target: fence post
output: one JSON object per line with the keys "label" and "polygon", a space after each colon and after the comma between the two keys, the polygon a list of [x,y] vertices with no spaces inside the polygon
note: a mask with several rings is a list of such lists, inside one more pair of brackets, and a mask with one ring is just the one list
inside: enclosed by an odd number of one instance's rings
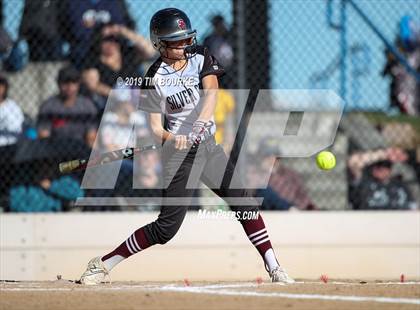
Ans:
{"label": "fence post", "polygon": [[341,53],[340,60],[340,95],[342,99],[346,102],[346,81],[347,83],[346,74],[347,65],[346,67],[347,47],[347,15],[346,8],[347,0],[341,0],[340,9],[340,55]]}

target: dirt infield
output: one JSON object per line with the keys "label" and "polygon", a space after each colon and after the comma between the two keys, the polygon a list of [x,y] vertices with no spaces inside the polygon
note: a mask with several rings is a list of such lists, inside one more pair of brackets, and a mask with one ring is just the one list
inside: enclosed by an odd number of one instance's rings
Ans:
{"label": "dirt infield", "polygon": [[268,283],[246,282],[220,282],[216,283],[202,282],[168,282],[164,283],[144,282],[116,282],[93,287],[82,286],[66,280],[59,280],[46,282],[0,282],[0,309],[43,309],[55,309],[59,310],[76,309],[113,309],[245,309],[376,309],[420,309],[420,282],[408,282],[404,283],[388,282],[374,282],[362,283],[354,281],[330,281],[326,284],[319,281],[300,281],[291,285],[281,285]]}

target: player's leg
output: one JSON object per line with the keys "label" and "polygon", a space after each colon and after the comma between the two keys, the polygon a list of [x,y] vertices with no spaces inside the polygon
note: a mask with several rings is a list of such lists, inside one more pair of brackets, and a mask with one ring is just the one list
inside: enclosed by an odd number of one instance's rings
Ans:
{"label": "player's leg", "polygon": [[81,282],[85,284],[97,284],[101,282],[116,265],[125,259],[155,244],[164,244],[170,240],[177,232],[182,223],[188,208],[188,202],[184,205],[169,205],[168,200],[175,197],[191,197],[193,193],[193,189],[185,189],[194,158],[194,155],[184,153],[180,151],[168,154],[167,150],[163,160],[164,182],[169,185],[163,192],[163,204],[158,217],[155,221],[144,226],[138,229],[128,238],[115,249],[102,257],[93,258],[89,263],[86,271],[81,278]]}
{"label": "player's leg", "polygon": [[125,241],[116,249],[102,258],[102,259],[109,271],[117,264],[124,259],[155,244],[165,244],[177,233],[184,219],[188,206],[186,205],[171,205],[169,200],[175,197],[191,197],[194,191],[190,189],[186,189],[186,185],[193,161],[193,157],[185,151],[175,151],[165,148],[163,156],[163,174],[164,182],[167,186],[163,191],[163,203],[158,218],[154,221],[138,229]]}
{"label": "player's leg", "polygon": [[163,202],[160,213],[157,220],[145,226],[144,227],[145,234],[150,244],[164,244],[174,237],[179,229],[184,219],[194,192],[194,186],[187,188],[187,183],[192,182],[197,185],[200,177],[192,175],[192,170],[197,160],[197,149],[185,150],[175,150],[170,144],[164,151],[162,155],[164,184],[163,197]]}
{"label": "player's leg", "polygon": [[[246,189],[230,189],[229,187],[234,171],[234,166],[228,159],[222,148],[216,145],[208,155],[208,159],[203,171],[202,179],[204,183],[212,189],[217,195],[221,197],[229,204],[232,211],[238,212],[238,215],[244,214],[244,212],[258,212],[257,219],[248,219],[248,217],[238,218],[238,219],[249,239],[258,251],[263,259],[267,270],[273,282],[277,282],[292,283],[293,281],[279,264],[269,238],[268,232],[262,217],[258,210],[258,203]],[[244,199],[247,203],[246,205],[237,205],[236,197]],[[227,167],[223,171],[213,168],[215,167]],[[213,180],[222,180],[220,185]]]}
{"label": "player's leg", "polygon": [[173,206],[165,205],[161,207],[160,212],[156,220],[138,229],[128,238],[115,249],[111,252],[103,256],[101,259],[108,271],[112,270],[116,265],[128,257],[156,244],[164,244],[173,238],[181,226],[187,210],[187,206]]}

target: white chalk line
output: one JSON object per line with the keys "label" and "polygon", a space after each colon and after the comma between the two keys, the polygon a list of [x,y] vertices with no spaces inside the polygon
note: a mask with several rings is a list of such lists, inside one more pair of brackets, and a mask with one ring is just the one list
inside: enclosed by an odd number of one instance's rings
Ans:
{"label": "white chalk line", "polygon": [[[23,286],[28,284],[16,282],[11,285],[17,285],[14,287],[0,287],[0,290],[7,291],[65,291],[89,289],[92,290],[133,290],[138,289],[161,288],[169,288],[173,287],[178,288],[183,288],[177,284],[167,284],[162,286],[162,284],[135,284],[129,285],[129,284],[114,286],[108,282],[97,286],[90,286],[76,285],[73,283],[65,283],[68,285],[73,285],[75,286],[62,288],[52,287],[41,287],[46,284],[40,283],[30,283],[31,287]],[[264,286],[274,286],[285,285],[280,283],[273,283],[239,282],[241,283],[219,284],[204,285],[196,286],[194,285],[189,287],[208,289],[212,289],[214,290],[228,288],[250,288]],[[391,282],[367,283],[330,281],[328,284],[351,286],[360,285],[370,285],[374,286],[379,285],[420,285],[420,282]],[[319,281],[297,281],[293,284],[289,284],[287,285],[305,284],[318,285],[322,286],[327,284]]]}
{"label": "white chalk line", "polygon": [[46,291],[50,292],[57,291],[71,291],[75,289],[71,288],[39,288],[35,287],[31,288],[15,287],[16,288],[0,288],[0,292],[15,291],[25,292],[28,291],[28,292],[35,291]]}
{"label": "white chalk line", "polygon": [[[169,284],[165,285],[157,284],[144,284],[122,285],[114,286],[108,283],[96,286],[83,286],[79,285],[65,288],[49,287],[42,287],[43,283],[31,283],[31,287],[23,286],[25,283],[15,283],[15,287],[0,287],[0,290],[5,291],[64,291],[81,290],[85,289],[89,290],[129,290],[142,289],[159,288],[184,288],[179,286],[179,284]],[[215,290],[227,288],[251,288],[263,286],[276,286],[283,285],[280,283],[270,283],[243,282],[239,283],[221,284],[216,284],[196,286],[190,286],[190,287]],[[420,282],[391,282],[369,283],[364,283],[338,282],[332,281],[327,283],[329,284],[350,286],[359,285],[420,285]],[[287,284],[290,285],[302,284],[321,285],[326,285],[325,283],[312,281],[296,281],[295,284]],[[70,283],[67,285],[75,285]]]}
{"label": "white chalk line", "polygon": [[[282,298],[295,299],[318,300],[343,301],[364,302],[392,303],[403,304],[411,304],[420,305],[420,299],[412,298],[379,297],[371,296],[354,296],[332,295],[310,294],[303,294],[272,292],[237,291],[226,289],[227,288],[238,288],[276,285],[276,284],[237,283],[231,284],[219,284],[199,286],[178,286],[175,284],[163,285],[124,285],[116,287],[110,286],[96,286],[86,287],[86,286],[62,288],[22,287],[0,287],[0,291],[84,291],[87,289],[94,291],[125,290],[134,290],[139,289],[145,291],[162,291],[181,292],[201,294],[223,295],[228,296],[242,296]],[[392,282],[391,284],[405,284],[403,283],[396,283]],[[344,284],[349,284],[344,282],[338,282]],[[307,282],[296,282],[299,283],[309,283]],[[413,283],[418,284],[418,282]]]}
{"label": "white chalk line", "polygon": [[[371,282],[362,283],[358,282],[346,282],[332,281],[328,281],[328,284],[343,285],[376,285],[420,285],[420,282],[415,281],[399,282],[377,282],[379,283]],[[315,284],[324,285],[325,283],[318,281],[319,282],[313,281],[297,281],[294,283],[299,284]]]}
{"label": "white chalk line", "polygon": [[48,287],[5,287],[0,287],[0,291],[46,291],[50,292],[57,291],[92,291],[125,290],[134,290],[138,289],[142,290],[149,289],[158,289],[162,287],[162,285],[129,285],[111,286],[111,284],[103,284],[105,285],[91,286],[79,285],[71,287],[60,288]]}
{"label": "white chalk line", "polygon": [[[247,282],[249,283],[241,283],[223,284],[217,284],[198,286],[204,289],[214,289],[233,288],[254,287],[258,287],[259,286],[264,285],[264,283],[259,284],[255,283]],[[165,286],[163,287],[167,287],[169,286]],[[197,286],[193,286],[191,287],[195,287]]]}
{"label": "white chalk line", "polygon": [[158,290],[163,291],[168,291],[185,292],[203,294],[225,295],[236,296],[270,297],[275,297],[293,299],[300,299],[323,300],[343,301],[364,302],[394,303],[405,304],[413,304],[420,305],[420,299],[408,298],[375,297],[365,296],[351,296],[331,295],[309,294],[301,294],[285,293],[269,292],[265,293],[261,292],[237,291],[227,290],[218,290],[206,289],[202,287],[163,287]]}
{"label": "white chalk line", "polygon": [[[217,284],[200,286],[206,288],[212,289],[225,288],[230,288],[251,287],[257,287],[263,285],[273,285],[277,286],[281,284],[277,283],[261,283],[259,284],[255,282],[247,282],[249,283]],[[376,283],[372,282],[362,283],[356,282],[350,283],[352,282],[347,282],[329,281],[328,284],[341,285],[349,286],[360,285],[420,285],[420,282],[410,281],[412,282],[382,282]],[[325,283],[318,281],[296,281],[295,283],[290,285],[302,284],[321,285],[325,285]]]}

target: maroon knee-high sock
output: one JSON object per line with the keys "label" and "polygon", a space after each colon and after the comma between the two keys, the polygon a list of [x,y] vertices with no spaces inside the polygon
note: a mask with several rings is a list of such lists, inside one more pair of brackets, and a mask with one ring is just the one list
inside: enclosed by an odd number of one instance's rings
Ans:
{"label": "maroon knee-high sock", "polygon": [[145,235],[144,231],[144,227],[137,229],[129,238],[127,238],[124,242],[111,252],[102,257],[102,260],[105,264],[108,270],[112,269],[114,266],[124,259],[132,255],[149,247],[150,245]]}
{"label": "maroon knee-high sock", "polygon": [[267,230],[263,220],[260,214],[259,214],[257,219],[247,220],[242,220],[241,223],[249,239],[257,249],[264,261],[269,270],[271,270],[278,266],[277,260],[275,257]]}

